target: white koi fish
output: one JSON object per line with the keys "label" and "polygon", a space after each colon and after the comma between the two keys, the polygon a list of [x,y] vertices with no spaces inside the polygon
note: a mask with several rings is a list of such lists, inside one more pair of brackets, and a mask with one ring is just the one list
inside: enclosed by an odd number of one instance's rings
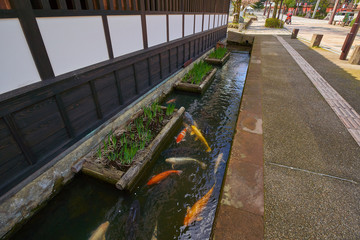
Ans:
{"label": "white koi fish", "polygon": [[223,153],[220,153],[217,158],[215,162],[214,173],[215,174],[216,174],[219,166],[220,162],[224,162],[223,155]]}
{"label": "white koi fish", "polygon": [[194,162],[198,163],[201,167],[203,169],[204,169],[208,166],[206,164],[198,160],[193,158],[183,157],[180,157],[176,158],[167,158],[165,161],[172,164],[172,168],[174,168],[174,165],[177,165],[186,164],[190,162]]}

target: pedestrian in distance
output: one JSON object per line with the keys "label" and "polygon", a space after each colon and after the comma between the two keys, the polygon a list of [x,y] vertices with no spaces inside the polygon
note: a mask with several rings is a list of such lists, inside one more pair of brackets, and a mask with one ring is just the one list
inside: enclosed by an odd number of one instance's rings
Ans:
{"label": "pedestrian in distance", "polygon": [[292,12],[290,12],[292,11],[288,12],[286,16],[287,16],[286,20],[285,21],[286,24],[291,24],[291,22]]}

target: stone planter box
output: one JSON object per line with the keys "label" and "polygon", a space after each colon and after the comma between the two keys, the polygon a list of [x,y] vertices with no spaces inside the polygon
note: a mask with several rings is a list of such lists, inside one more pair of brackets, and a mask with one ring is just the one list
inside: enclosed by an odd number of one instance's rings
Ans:
{"label": "stone planter box", "polygon": [[[73,165],[72,170],[74,172],[81,170],[83,173],[115,185],[119,190],[132,190],[134,187],[137,181],[146,170],[149,165],[158,155],[160,151],[160,148],[171,135],[175,133],[175,131],[182,121],[182,117],[185,111],[185,107],[182,107],[174,112],[172,117],[169,121],[152,141],[146,148],[137,152],[133,159],[133,164],[126,172],[116,169],[113,167],[104,167],[104,165],[97,163],[95,155],[97,148],[95,148],[82,159],[81,159]],[[142,114],[142,110],[137,113],[123,126],[116,130],[114,134],[121,133],[124,128],[132,121]]]}
{"label": "stone planter box", "polygon": [[230,52],[226,53],[224,57],[221,59],[211,58],[207,57],[203,60],[206,62],[213,65],[220,66],[224,65],[228,60],[230,57]]}
{"label": "stone planter box", "polygon": [[185,83],[181,82],[181,78],[176,84],[175,82],[174,88],[177,90],[190,92],[202,94],[209,86],[213,80],[215,76],[215,74],[217,70],[215,67],[205,78],[200,85],[188,83]]}

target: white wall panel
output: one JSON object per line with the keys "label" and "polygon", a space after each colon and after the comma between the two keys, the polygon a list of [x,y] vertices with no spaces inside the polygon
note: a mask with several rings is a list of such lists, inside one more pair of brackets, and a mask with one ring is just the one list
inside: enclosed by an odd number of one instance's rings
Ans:
{"label": "white wall panel", "polygon": [[165,43],[167,40],[166,15],[147,15],[146,17],[146,21],[148,40],[148,47],[150,47],[163,43]]}
{"label": "white wall panel", "polygon": [[210,15],[206,14],[204,16],[204,24],[203,31],[205,31],[209,29],[209,16]]}
{"label": "white wall panel", "polygon": [[214,15],[210,15],[210,19],[209,22],[210,20],[209,29],[212,29],[214,26]]}
{"label": "white wall panel", "polygon": [[100,16],[95,16],[91,17],[51,17],[37,18],[37,20],[43,40],[56,76],[84,67],[107,60],[109,59],[103,26],[102,19]]}
{"label": "white wall panel", "polygon": [[1,34],[0,41],[0,94],[37,82],[41,80],[27,43],[18,19],[0,19],[0,30]]}
{"label": "white wall panel", "polygon": [[225,25],[228,24],[228,16],[229,15],[225,14],[225,22],[224,23]]}
{"label": "white wall panel", "polygon": [[171,41],[182,37],[182,15],[169,15],[169,41]]}
{"label": "white wall panel", "polygon": [[202,21],[203,15],[195,15],[195,33],[201,32],[202,30]]}
{"label": "white wall panel", "polygon": [[141,15],[132,16],[126,15],[122,16],[108,16],[108,21],[111,40],[114,56],[115,57],[121,56],[132,52],[140,50],[144,48],[143,43],[142,27],[141,22]]}
{"label": "white wall panel", "polygon": [[215,21],[214,26],[215,28],[219,26],[219,15],[215,15]]}
{"label": "white wall panel", "polygon": [[194,22],[195,20],[194,15],[185,15],[184,20],[185,25],[184,32],[184,36],[192,35],[194,32]]}

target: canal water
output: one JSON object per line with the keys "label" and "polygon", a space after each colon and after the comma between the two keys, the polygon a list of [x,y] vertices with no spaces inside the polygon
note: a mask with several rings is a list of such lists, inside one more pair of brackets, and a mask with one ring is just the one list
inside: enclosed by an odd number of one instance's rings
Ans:
{"label": "canal water", "polygon": [[[184,106],[187,112],[191,114],[212,150],[208,153],[204,144],[200,141],[195,141],[195,135],[187,134],[184,141],[177,144],[173,138],[166,144],[156,162],[140,181],[136,188],[131,194],[121,192],[111,185],[80,174],[70,183],[35,216],[10,239],[49,239],[53,240],[88,239],[96,228],[104,222],[109,221],[109,227],[106,233],[106,239],[158,239],[162,240],[177,239],[209,239],[211,234],[220,192],[230,151],[250,57],[248,52],[233,51],[229,60],[222,68],[217,71],[216,76],[212,84],[202,96],[188,93],[178,92],[171,93],[166,100],[175,99],[176,107]],[[191,157],[207,164],[206,169],[202,169],[198,163],[191,163],[184,165],[176,165],[174,169],[184,171],[179,175],[171,175],[160,183],[149,187],[145,184],[152,176],[173,168],[165,159],[171,157]],[[191,207],[211,189],[215,183],[214,190],[206,206],[200,215],[202,219],[184,227],[184,218],[187,213],[187,208]],[[222,152],[223,158],[215,174],[215,163],[217,158]],[[131,207],[137,210],[135,214],[129,218]],[[180,133],[184,127],[180,127],[176,133]]]}

